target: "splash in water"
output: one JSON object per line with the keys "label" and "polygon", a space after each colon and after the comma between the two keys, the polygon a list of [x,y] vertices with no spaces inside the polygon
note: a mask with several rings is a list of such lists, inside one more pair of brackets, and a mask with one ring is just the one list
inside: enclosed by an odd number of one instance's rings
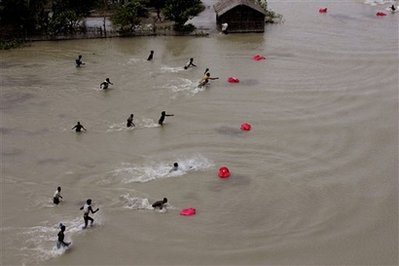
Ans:
{"label": "splash in water", "polygon": [[[59,223],[51,224],[47,221],[40,225],[27,228],[16,234],[20,237],[25,239],[25,246],[20,249],[24,258],[23,263],[32,264],[32,258],[35,263],[39,263],[62,255],[67,252],[71,251],[72,247],[64,248],[57,248],[56,244],[57,242],[57,235],[60,229]],[[80,216],[75,218],[62,220],[62,222],[66,227],[65,236],[66,234],[66,242],[71,242],[73,236],[82,232],[82,226],[83,220]],[[96,219],[96,223],[101,223],[101,219]]]}
{"label": "splash in water", "polygon": [[164,86],[164,88],[168,89],[175,93],[181,95],[179,94],[190,96],[192,96],[196,94],[205,90],[206,88],[205,86],[201,87],[198,87],[198,82],[196,81],[192,81],[188,79],[180,78],[171,81]]}
{"label": "splash in water", "polygon": [[161,73],[177,73],[182,71],[185,69],[182,67],[174,67],[166,66],[162,66],[161,69]]}
{"label": "splash in water", "polygon": [[122,167],[115,170],[111,172],[111,178],[115,178],[119,179],[124,183],[138,182],[142,183],[152,181],[158,179],[175,177],[182,176],[192,171],[199,171],[207,169],[213,166],[212,162],[206,158],[200,155],[198,155],[191,158],[179,159],[175,159],[174,161],[178,162],[179,166],[177,170],[171,172],[172,166],[170,161],[158,163],[156,162],[146,165],[141,166],[139,165],[124,164]]}

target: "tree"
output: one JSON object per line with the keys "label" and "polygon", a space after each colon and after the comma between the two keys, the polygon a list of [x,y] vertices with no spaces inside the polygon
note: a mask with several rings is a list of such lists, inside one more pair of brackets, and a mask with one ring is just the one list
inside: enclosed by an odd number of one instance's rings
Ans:
{"label": "tree", "polygon": [[49,21],[48,29],[48,33],[52,35],[65,34],[69,34],[78,31],[82,21],[89,13],[90,9],[96,4],[96,0],[51,0],[52,4],[52,9]]}
{"label": "tree", "polygon": [[148,4],[149,4],[150,7],[154,7],[156,11],[157,15],[157,17],[160,21],[161,20],[160,13],[161,13],[161,9],[165,7],[165,0],[149,0]]}
{"label": "tree", "polygon": [[49,29],[48,30],[51,35],[66,34],[68,34],[73,33],[77,31],[83,18],[82,15],[77,15],[79,14],[75,11],[70,9],[67,9],[67,10],[55,13],[54,14],[51,18],[49,25]]}
{"label": "tree", "polygon": [[118,26],[120,31],[126,32],[130,32],[134,31],[135,26],[140,24],[142,17],[148,17],[148,11],[143,0],[128,0],[121,4],[117,4],[114,9],[111,19],[114,25]]}
{"label": "tree", "polygon": [[282,15],[278,14],[273,11],[268,9],[268,7],[267,0],[256,0],[256,3],[260,5],[265,11],[266,12],[265,21],[267,23],[274,23],[274,19],[280,19],[281,21]]}
{"label": "tree", "polygon": [[92,0],[47,0],[52,3],[52,11],[55,13],[69,10],[73,10],[78,16],[82,16],[83,17],[88,15],[90,10],[96,5],[98,1]]}
{"label": "tree", "polygon": [[165,0],[150,0],[149,3],[149,5],[153,7],[157,10],[164,8],[165,4]]}
{"label": "tree", "polygon": [[268,10],[267,5],[267,0],[256,0],[256,1],[266,12]]}
{"label": "tree", "polygon": [[35,31],[38,25],[42,20],[41,14],[43,14],[44,8],[47,3],[47,0],[0,0],[0,26],[11,27],[15,31],[19,33],[29,34]]}
{"label": "tree", "polygon": [[11,34],[16,37],[20,35],[27,36],[34,34],[43,33],[57,34],[62,33],[70,33],[75,32],[78,28],[82,19],[89,14],[89,11],[102,0],[0,0],[0,25],[3,33],[6,29],[11,31]]}
{"label": "tree", "polygon": [[200,0],[166,0],[164,10],[165,17],[175,22],[175,30],[180,31],[184,31],[185,28],[184,25],[189,19],[201,12],[204,8]]}

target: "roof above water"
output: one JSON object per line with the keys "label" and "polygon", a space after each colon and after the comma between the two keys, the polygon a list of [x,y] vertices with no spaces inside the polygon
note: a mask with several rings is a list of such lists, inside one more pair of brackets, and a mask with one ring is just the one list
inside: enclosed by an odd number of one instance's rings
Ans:
{"label": "roof above water", "polygon": [[214,5],[214,9],[215,11],[219,16],[224,14],[230,10],[238,6],[243,5],[247,6],[263,14],[263,15],[267,15],[264,9],[253,1],[249,0],[222,0],[220,1]]}

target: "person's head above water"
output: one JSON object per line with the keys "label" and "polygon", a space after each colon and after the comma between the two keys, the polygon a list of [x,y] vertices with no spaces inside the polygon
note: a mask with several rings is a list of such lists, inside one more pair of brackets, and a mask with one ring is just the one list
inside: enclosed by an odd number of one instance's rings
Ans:
{"label": "person's head above water", "polygon": [[78,58],[81,59],[82,57],[82,55],[79,55]]}
{"label": "person's head above water", "polygon": [[105,79],[107,80],[105,81],[110,82],[110,79],[108,78]]}
{"label": "person's head above water", "polygon": [[65,225],[61,224],[60,227],[61,231],[65,231],[66,228]]}
{"label": "person's head above water", "polygon": [[59,191],[61,191],[61,187],[57,187],[57,191],[61,192]]}
{"label": "person's head above water", "polygon": [[166,203],[167,203],[168,199],[167,198],[163,198],[163,202]]}
{"label": "person's head above water", "polygon": [[165,115],[166,113],[166,111],[162,111],[161,114],[161,115]]}
{"label": "person's head above water", "polygon": [[91,199],[87,199],[86,203],[89,205],[93,202],[92,201]]}
{"label": "person's head above water", "polygon": [[78,120],[77,124],[80,125],[80,122]]}
{"label": "person's head above water", "polygon": [[178,167],[178,163],[176,162],[172,165],[176,168]]}

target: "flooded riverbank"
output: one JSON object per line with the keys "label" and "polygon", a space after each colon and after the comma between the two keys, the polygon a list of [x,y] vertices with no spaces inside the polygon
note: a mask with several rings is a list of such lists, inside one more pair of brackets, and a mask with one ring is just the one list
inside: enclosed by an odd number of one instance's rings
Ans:
{"label": "flooded riverbank", "polygon": [[[285,23],[267,26],[264,34],[212,34],[206,38],[164,36],[135,38],[116,38],[32,43],[29,47],[1,52],[1,63],[2,205],[1,261],[4,265],[398,265],[398,49],[398,14],[381,18],[375,16],[376,11],[389,5],[371,6],[360,1],[324,2],[330,13],[319,15],[320,2],[270,2],[272,9],[284,15]],[[93,199],[95,226],[82,231],[83,217],[79,209],[88,198]],[[66,226],[65,238],[74,244],[66,253],[55,248],[60,222]],[[208,67],[212,77],[220,77],[204,89],[196,86]],[[165,197],[169,198],[167,211],[153,211],[151,204]],[[63,201],[57,206],[52,203],[52,197],[57,186],[62,186]],[[217,175],[219,167],[224,165],[230,169],[230,179],[220,179]],[[181,209],[191,207],[197,210],[196,216],[185,217],[179,214]],[[113,83],[108,90],[100,90],[99,85],[107,76]],[[78,134],[71,130],[78,120],[88,131]],[[158,123],[162,110],[175,116],[166,118],[163,128]],[[126,119],[134,113],[135,128],[126,128]],[[84,67],[75,68],[75,57],[83,55]],[[197,66],[185,70],[184,65],[191,56]],[[243,121],[252,124],[251,131],[240,131]],[[182,167],[177,172],[169,172],[175,161]],[[253,61],[254,54],[264,55],[267,60]],[[233,84],[226,80],[233,75],[241,81]],[[153,61],[146,61],[150,50],[154,51]]]}

